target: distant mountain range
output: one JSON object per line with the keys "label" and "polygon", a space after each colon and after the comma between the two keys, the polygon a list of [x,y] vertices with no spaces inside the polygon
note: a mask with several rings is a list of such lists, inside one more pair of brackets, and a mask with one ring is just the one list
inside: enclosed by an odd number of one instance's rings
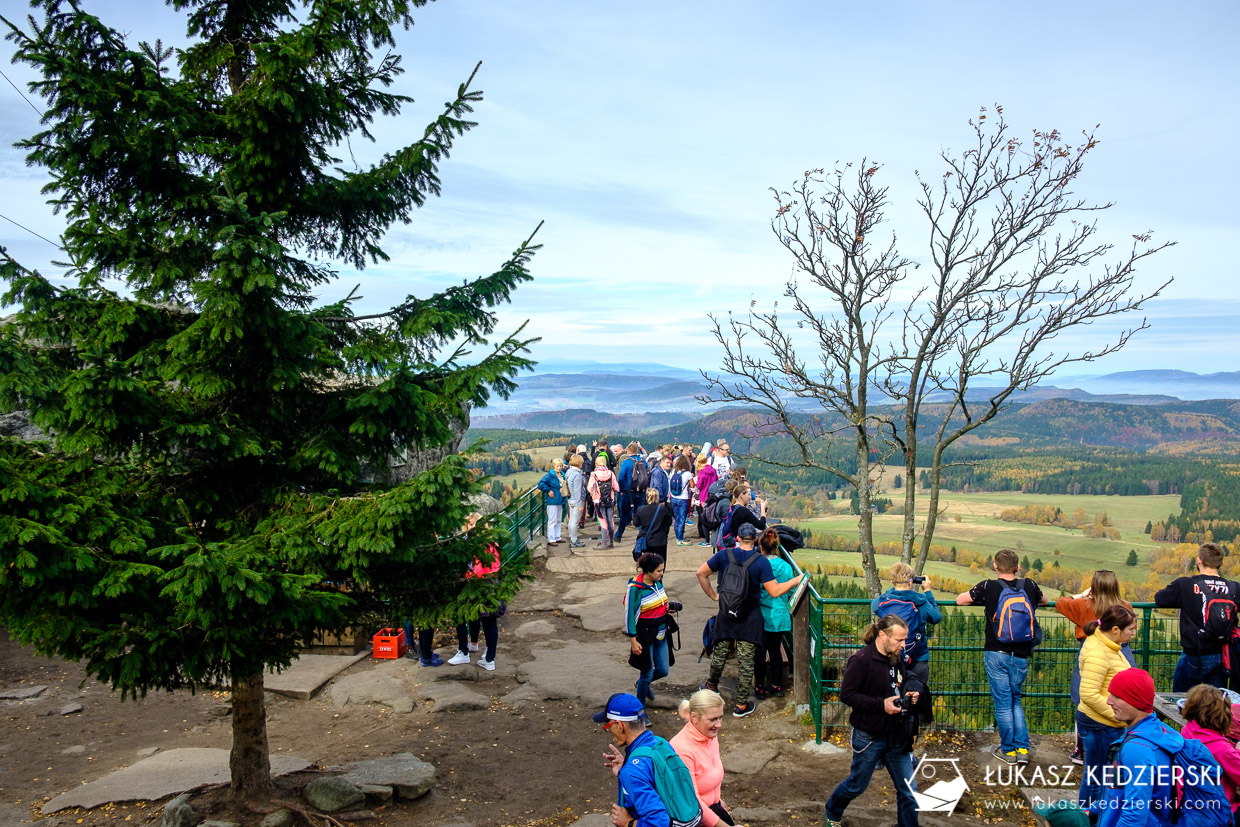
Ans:
{"label": "distant mountain range", "polygon": [[[477,411],[478,416],[489,417],[526,413],[587,409],[619,414],[658,412],[692,413],[700,417],[724,406],[718,404],[704,405],[698,400],[708,389],[699,372],[653,363],[601,363],[590,360],[552,360],[541,362],[536,373],[519,379],[519,389],[507,400],[494,399],[487,408]],[[1180,400],[1240,399],[1240,371],[1201,375],[1181,370],[1142,370],[1094,376],[1056,377],[1054,383],[1013,395],[1013,402],[1025,403],[1053,399],[1061,399],[1141,405],[1161,405]],[[970,390],[970,399],[983,399],[995,390],[978,386]],[[804,400],[797,400],[790,408],[809,411],[817,407]]]}

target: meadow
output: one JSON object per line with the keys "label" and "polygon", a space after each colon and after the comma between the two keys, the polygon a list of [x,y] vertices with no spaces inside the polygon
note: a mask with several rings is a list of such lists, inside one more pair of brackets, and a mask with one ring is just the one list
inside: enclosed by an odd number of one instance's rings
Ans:
{"label": "meadow", "polygon": [[[1146,523],[1180,511],[1179,495],[1131,496],[1022,494],[1011,492],[979,493],[943,492],[939,506],[945,510],[936,524],[935,545],[968,549],[989,557],[1002,548],[1011,548],[1031,561],[1040,558],[1048,568],[1057,560],[1061,567],[1083,571],[1105,568],[1114,569],[1122,579],[1144,581],[1148,575],[1148,561],[1152,551],[1165,545],[1152,542],[1144,532]],[[1069,515],[1081,507],[1092,521],[1094,514],[1105,510],[1121,537],[1117,540],[1086,537],[1080,530],[1006,522],[997,517],[1004,509],[1033,505],[1056,505]],[[857,517],[847,513],[797,522],[799,527],[855,540],[857,531]],[[903,528],[902,515],[874,515],[875,543],[898,542]],[[857,563],[857,556],[848,552],[805,550],[796,555],[801,564]],[[964,567],[930,561],[926,573],[969,581],[977,578]],[[1130,549],[1136,549],[1139,563],[1131,568],[1125,564]],[[880,568],[890,558],[879,557]],[[924,516],[919,516],[918,526],[924,525]],[[899,495],[894,490],[886,496]]]}
{"label": "meadow", "polygon": [[523,471],[510,474],[493,476],[491,480],[497,480],[521,493],[536,485],[549,467],[552,459],[564,456],[564,446],[547,446],[525,449],[519,452],[528,454],[532,457],[536,470],[530,471]]}

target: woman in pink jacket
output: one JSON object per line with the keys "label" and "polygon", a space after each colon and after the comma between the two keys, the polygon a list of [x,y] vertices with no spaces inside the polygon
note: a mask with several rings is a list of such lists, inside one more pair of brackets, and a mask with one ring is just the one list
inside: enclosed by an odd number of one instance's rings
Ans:
{"label": "woman in pink jacket", "polygon": [[1240,805],[1237,795],[1237,789],[1240,785],[1240,750],[1227,736],[1232,727],[1234,718],[1231,705],[1222,691],[1211,686],[1202,684],[1192,688],[1188,693],[1182,711],[1186,723],[1180,732],[1184,738],[1201,741],[1205,745],[1222,769],[1222,787],[1231,805],[1233,817]]}
{"label": "woman in pink jacket", "polygon": [[718,741],[725,710],[724,699],[712,690],[703,689],[696,692],[689,699],[680,701],[679,714],[687,721],[681,731],[670,740],[671,745],[690,771],[702,810],[701,826],[707,827],[736,824],[721,798],[721,787],[724,774]]}
{"label": "woman in pink jacket", "polygon": [[697,457],[694,467],[697,475],[695,481],[695,490],[698,496],[695,506],[695,522],[701,541],[698,546],[710,547],[708,533],[703,523],[702,513],[705,506],[709,487],[718,479],[717,472],[709,462],[706,454],[702,454]]}

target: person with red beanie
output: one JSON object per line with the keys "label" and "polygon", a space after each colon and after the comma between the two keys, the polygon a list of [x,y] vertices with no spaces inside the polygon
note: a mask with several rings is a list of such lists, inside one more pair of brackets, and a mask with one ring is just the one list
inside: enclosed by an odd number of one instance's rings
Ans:
{"label": "person with red beanie", "polygon": [[1153,713],[1155,689],[1152,677],[1145,670],[1130,668],[1116,673],[1109,683],[1107,703],[1116,718],[1126,726],[1114,764],[1101,768],[1087,767],[1087,771],[1100,773],[1098,780],[1103,788],[1103,797],[1097,806],[1097,827],[1153,827],[1167,824],[1172,808],[1175,791],[1172,781],[1172,759],[1185,745],[1184,737],[1160,721]]}

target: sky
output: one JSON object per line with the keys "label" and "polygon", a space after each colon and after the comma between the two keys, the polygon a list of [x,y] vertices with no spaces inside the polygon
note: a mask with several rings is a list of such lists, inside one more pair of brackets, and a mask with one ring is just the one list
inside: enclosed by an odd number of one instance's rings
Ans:
{"label": "sky", "polygon": [[[1172,368],[1204,373],[1240,369],[1240,284],[1232,257],[1240,232],[1240,169],[1234,136],[1240,131],[1240,6],[1229,0],[1175,4],[1143,2],[939,3],[734,2],[613,3],[440,0],[416,11],[414,27],[397,39],[405,70],[396,89],[416,99],[399,117],[375,125],[376,142],[352,141],[352,156],[362,165],[417,138],[479,61],[477,123],[440,167],[444,192],[384,238],[391,261],[356,272],[345,265],[322,297],[331,302],[361,284],[357,313],[370,313],[498,268],[541,221],[530,281],[501,312],[501,332],[528,322],[536,359],[593,358],[603,362],[655,362],[691,369],[717,369],[722,352],[711,333],[709,316],[769,307],[780,298],[794,262],[772,234],[773,188],[787,189],[806,169],[875,161],[893,202],[882,234],[896,234],[905,257],[925,262],[927,229],[916,207],[916,172],[942,172],[941,152],[963,149],[971,137],[969,119],[1000,104],[1015,135],[1056,128],[1071,139],[1094,127],[1099,141],[1075,190],[1088,201],[1115,205],[1097,216],[1101,237],[1125,249],[1136,232],[1178,243],[1140,266],[1136,287],[1144,292],[1175,279],[1144,311],[1149,324],[1123,351],[1070,373]],[[0,214],[54,241],[62,226],[38,191],[47,179],[10,145],[37,129],[37,115],[8,83],[0,84]],[[82,5],[134,39],[184,42],[181,16],[153,0],[84,0]],[[55,248],[6,221],[0,221],[0,242],[21,262],[54,274]],[[1078,351],[1104,342],[1120,326],[1100,323],[1060,338],[1055,347]],[[22,0],[0,0],[0,15],[21,20],[27,9]],[[24,91],[32,70],[17,64],[0,67]]]}

